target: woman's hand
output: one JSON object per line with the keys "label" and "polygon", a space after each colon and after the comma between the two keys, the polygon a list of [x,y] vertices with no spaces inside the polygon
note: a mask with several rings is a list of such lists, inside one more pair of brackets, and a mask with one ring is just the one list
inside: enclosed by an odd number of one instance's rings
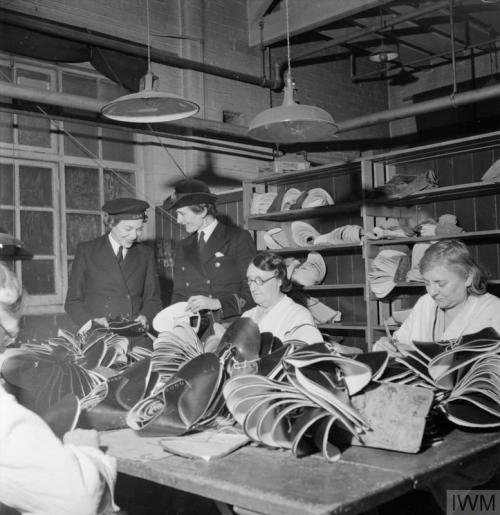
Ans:
{"label": "woman's hand", "polygon": [[221,309],[221,302],[217,299],[201,295],[196,295],[190,297],[187,302],[186,311],[190,311],[196,313],[202,310],[210,310],[215,311]]}
{"label": "woman's hand", "polygon": [[136,317],[135,321],[139,322],[144,328],[144,329],[148,330],[148,321],[146,316],[144,315],[140,315]]}
{"label": "woman's hand", "polygon": [[93,321],[98,324],[102,326],[102,327],[109,328],[109,323],[106,317],[101,317],[99,318],[94,318]]}

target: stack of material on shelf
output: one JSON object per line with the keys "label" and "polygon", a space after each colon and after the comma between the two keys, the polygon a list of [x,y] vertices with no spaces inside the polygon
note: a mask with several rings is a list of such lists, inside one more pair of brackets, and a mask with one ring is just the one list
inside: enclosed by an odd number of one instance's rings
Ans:
{"label": "stack of material on shelf", "polygon": [[307,306],[313,316],[314,320],[317,324],[332,324],[336,322],[340,322],[342,318],[342,313],[339,311],[333,309],[329,306],[318,300],[317,298],[309,297],[307,300]]}
{"label": "stack of material on shelf", "polygon": [[322,256],[316,252],[309,252],[307,258],[304,262],[302,262],[295,258],[289,258],[285,259],[285,263],[287,266],[287,278],[293,282],[302,286],[308,287],[320,284],[323,280],[326,274],[326,265]]}
{"label": "stack of material on shelf", "polygon": [[482,176],[481,181],[490,182],[500,182],[500,159],[496,161],[495,161]]}
{"label": "stack of material on shelf", "polygon": [[452,214],[444,214],[439,217],[438,222],[435,229],[435,234],[439,236],[452,236],[457,235],[464,232],[464,229],[458,225],[457,217]]}
{"label": "stack of material on shelf", "polygon": [[322,235],[311,225],[305,222],[300,221],[296,221],[291,223],[291,232],[293,240],[298,247],[310,247],[316,245],[336,245],[350,243],[360,243],[363,231],[361,226],[355,225],[347,225],[339,227],[328,233]]}
{"label": "stack of material on shelf", "polygon": [[385,249],[380,251],[373,261],[371,267],[369,274],[370,288],[375,295],[379,298],[384,298],[392,291],[399,279],[399,276],[406,276],[410,264],[408,256],[405,252],[389,249]]}
{"label": "stack of material on shelf", "polygon": [[259,168],[259,173],[282,173],[306,170],[310,168],[311,164],[305,157],[303,154],[284,154],[268,164],[264,167]]}
{"label": "stack of material on shelf", "polygon": [[351,243],[360,243],[363,233],[362,227],[358,225],[346,225],[337,228],[330,232],[319,236],[315,238],[314,243],[316,245],[333,245]]}
{"label": "stack of material on shelf", "polygon": [[373,197],[381,197],[389,199],[398,199],[406,197],[414,193],[416,193],[425,189],[435,188],[439,186],[435,172],[431,169],[424,173],[412,175],[395,175],[384,185],[373,190]]}
{"label": "stack of material on shelf", "polygon": [[398,219],[393,218],[389,218],[383,222],[366,233],[366,238],[371,240],[384,239],[395,239],[408,237],[414,235],[414,231],[407,227],[403,227]]}
{"label": "stack of material on shelf", "polygon": [[329,205],[333,205],[334,201],[331,195],[325,190],[321,188],[313,188],[307,192],[307,195],[304,200],[301,207],[304,208],[311,208]]}
{"label": "stack of material on shelf", "polygon": [[254,193],[252,197],[252,201],[250,209],[250,214],[262,214],[268,212],[270,207],[277,196],[277,193],[273,192],[269,192],[265,193]]}

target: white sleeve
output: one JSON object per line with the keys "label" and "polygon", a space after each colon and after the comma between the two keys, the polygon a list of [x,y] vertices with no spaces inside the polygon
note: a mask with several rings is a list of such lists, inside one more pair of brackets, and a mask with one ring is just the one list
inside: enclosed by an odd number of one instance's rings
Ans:
{"label": "white sleeve", "polygon": [[29,515],[95,515],[98,511],[103,493],[107,487],[105,479],[114,483],[116,476],[116,463],[113,457],[106,456],[97,449],[89,447],[78,447],[63,444],[40,417],[20,405],[0,386],[0,502]]}

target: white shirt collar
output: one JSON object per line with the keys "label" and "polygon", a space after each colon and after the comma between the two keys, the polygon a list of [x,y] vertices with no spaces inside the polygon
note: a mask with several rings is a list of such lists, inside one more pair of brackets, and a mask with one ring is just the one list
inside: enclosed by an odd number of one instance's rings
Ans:
{"label": "white shirt collar", "polygon": [[204,241],[207,242],[211,235],[214,231],[217,225],[218,221],[215,219],[214,221],[207,226],[197,231],[198,235],[197,238],[199,238],[199,234],[203,231],[204,235]]}
{"label": "white shirt collar", "polygon": [[[116,255],[120,246],[120,244],[115,241],[113,237],[109,233],[108,237],[113,249],[115,255]],[[124,247],[122,247],[122,251],[124,258],[127,253],[127,251],[129,250]]]}

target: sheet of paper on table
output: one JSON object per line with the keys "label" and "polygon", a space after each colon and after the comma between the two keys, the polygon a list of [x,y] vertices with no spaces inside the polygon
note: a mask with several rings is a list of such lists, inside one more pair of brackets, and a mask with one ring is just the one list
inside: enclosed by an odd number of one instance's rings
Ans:
{"label": "sheet of paper on table", "polygon": [[144,437],[140,436],[131,429],[128,428],[116,430],[99,432],[100,438],[101,446],[105,447],[108,454],[117,458],[149,461],[164,458],[168,455],[160,444],[162,437]]}
{"label": "sheet of paper on table", "polygon": [[250,442],[250,438],[244,434],[240,433],[228,433],[208,430],[202,432],[176,437],[163,438],[160,443],[163,448],[169,452],[180,456],[192,458],[201,458],[207,461],[211,459],[225,456]]}

